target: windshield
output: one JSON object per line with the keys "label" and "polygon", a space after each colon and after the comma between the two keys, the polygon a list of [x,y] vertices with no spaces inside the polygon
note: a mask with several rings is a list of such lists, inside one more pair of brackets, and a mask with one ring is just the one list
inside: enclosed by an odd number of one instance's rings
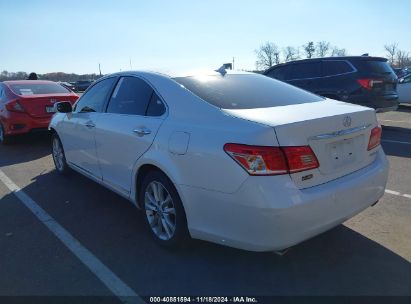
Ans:
{"label": "windshield", "polygon": [[174,80],[205,101],[217,107],[225,109],[241,109],[264,108],[289,105],[322,101],[323,98],[298,88],[262,75],[249,73],[251,74],[238,74],[214,75],[210,76],[206,75],[174,78]]}
{"label": "windshield", "polygon": [[9,85],[9,86],[14,93],[18,95],[28,95],[49,94],[60,94],[69,93],[71,92],[62,86],[56,83],[25,83],[23,84],[13,84]]}
{"label": "windshield", "polygon": [[387,73],[391,73],[395,72],[393,70],[386,61],[374,60],[357,60],[359,61],[354,61],[354,64],[357,69],[362,72],[367,72],[383,74]]}

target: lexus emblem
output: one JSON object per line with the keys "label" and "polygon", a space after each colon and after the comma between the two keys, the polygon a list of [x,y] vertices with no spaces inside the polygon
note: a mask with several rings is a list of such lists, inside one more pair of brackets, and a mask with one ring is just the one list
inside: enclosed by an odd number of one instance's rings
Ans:
{"label": "lexus emblem", "polygon": [[347,116],[345,118],[344,116],[343,122],[343,126],[346,127],[350,127],[352,122],[352,121],[351,117]]}

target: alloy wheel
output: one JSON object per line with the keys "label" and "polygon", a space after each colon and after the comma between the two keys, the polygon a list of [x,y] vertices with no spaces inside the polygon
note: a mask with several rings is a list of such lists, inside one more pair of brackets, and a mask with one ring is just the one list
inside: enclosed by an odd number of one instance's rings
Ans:
{"label": "alloy wheel", "polygon": [[57,170],[62,171],[64,170],[64,155],[62,147],[58,138],[56,137],[53,139],[52,150],[53,157]]}
{"label": "alloy wheel", "polygon": [[163,184],[157,181],[151,181],[146,188],[144,197],[145,211],[151,229],[158,238],[162,240],[170,240],[174,235],[176,228],[176,210],[171,196]]}

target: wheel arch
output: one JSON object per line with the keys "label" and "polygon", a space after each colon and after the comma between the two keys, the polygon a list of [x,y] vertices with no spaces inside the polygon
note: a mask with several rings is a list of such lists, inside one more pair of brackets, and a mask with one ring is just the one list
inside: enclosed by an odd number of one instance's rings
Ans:
{"label": "wheel arch", "polygon": [[175,167],[171,162],[167,163],[172,166],[165,166],[158,162],[152,159],[146,159],[138,162],[138,166],[136,166],[135,171],[133,175],[133,180],[131,184],[135,186],[130,190],[132,190],[131,197],[138,208],[141,208],[141,202],[139,202],[140,186],[144,178],[149,172],[154,171],[158,171],[164,174],[171,182],[174,186],[182,202],[184,207],[184,198],[180,190],[178,185],[179,177]]}

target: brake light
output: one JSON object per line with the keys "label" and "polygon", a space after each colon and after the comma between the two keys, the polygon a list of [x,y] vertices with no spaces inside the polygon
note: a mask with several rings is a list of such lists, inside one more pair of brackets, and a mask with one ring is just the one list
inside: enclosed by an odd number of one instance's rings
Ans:
{"label": "brake light", "polygon": [[357,79],[357,82],[363,87],[369,90],[370,90],[383,84],[383,80],[369,79]]}
{"label": "brake light", "polygon": [[13,100],[9,102],[5,104],[5,106],[8,111],[15,112],[25,112],[24,108],[22,107],[18,101],[19,100]]}
{"label": "brake light", "polygon": [[380,145],[382,132],[382,129],[379,125],[371,130],[371,133],[369,141],[367,151],[371,150]]}
{"label": "brake light", "polygon": [[294,173],[317,168],[319,167],[319,163],[315,155],[310,146],[303,146],[299,147],[283,147],[282,150],[284,151],[287,161],[290,173]]}
{"label": "brake light", "polygon": [[225,152],[230,156],[251,175],[275,175],[299,172],[316,168],[319,166],[317,159],[309,146],[297,147],[277,147],[253,146],[229,143],[229,144],[224,145]]}

